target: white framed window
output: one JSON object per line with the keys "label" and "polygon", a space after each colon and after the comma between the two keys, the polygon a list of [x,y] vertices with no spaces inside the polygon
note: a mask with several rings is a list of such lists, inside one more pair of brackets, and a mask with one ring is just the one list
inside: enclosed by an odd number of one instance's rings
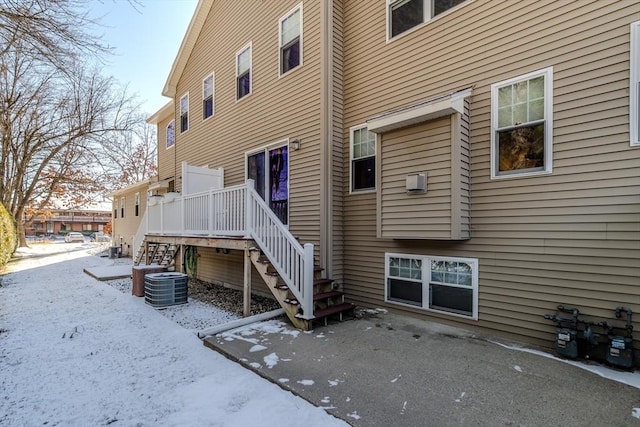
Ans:
{"label": "white framed window", "polygon": [[125,197],[121,197],[120,202],[121,218],[124,218],[125,216]]}
{"label": "white framed window", "polygon": [[477,320],[478,316],[478,260],[473,258],[461,258],[406,254],[385,253],[385,301],[419,308],[430,311],[435,311]]}
{"label": "white framed window", "polygon": [[166,147],[167,149],[173,147],[175,143],[175,120],[171,120],[168,124],[166,128]]}
{"label": "white framed window", "polygon": [[203,116],[203,120],[204,120],[214,115],[214,86],[215,82],[213,73],[203,79],[202,88]]}
{"label": "white framed window", "polygon": [[367,125],[361,125],[350,128],[350,172],[351,192],[374,191],[376,187],[376,134],[368,130]]}
{"label": "white framed window", "polygon": [[302,64],[302,2],[279,20],[279,51],[280,75],[285,74]]}
{"label": "white framed window", "polygon": [[633,146],[640,146],[640,20],[630,24],[630,144]]}
{"label": "white framed window", "polygon": [[531,176],[552,173],[553,145],[553,68],[551,67],[491,85],[491,105],[491,178],[499,178]]}
{"label": "white framed window", "polygon": [[424,23],[428,22],[437,16],[463,3],[468,0],[387,0],[387,30],[388,39],[391,39],[408,31]]}
{"label": "white framed window", "polygon": [[239,100],[246,96],[251,94],[252,90],[252,80],[251,76],[252,60],[252,43],[250,42],[236,53],[236,99]]}
{"label": "white framed window", "polygon": [[183,95],[180,99],[180,127],[181,133],[188,131],[189,125],[189,92]]}
{"label": "white framed window", "polygon": [[135,204],[134,208],[135,212],[134,212],[136,217],[139,216],[140,212],[139,205],[140,207],[140,193],[138,192],[136,193],[135,194]]}

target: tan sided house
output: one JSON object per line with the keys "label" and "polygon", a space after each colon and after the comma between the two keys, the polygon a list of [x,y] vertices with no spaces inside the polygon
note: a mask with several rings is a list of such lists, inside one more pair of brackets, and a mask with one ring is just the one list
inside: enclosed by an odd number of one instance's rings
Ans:
{"label": "tan sided house", "polygon": [[353,309],[353,304],[387,308],[412,316],[481,330],[547,347],[554,341],[555,325],[542,316],[560,306],[577,307],[586,315],[615,322],[614,309],[621,306],[640,313],[640,6],[634,1],[351,0],[297,1],[200,0],[162,93],[173,100],[148,120],[158,126],[159,179],[176,195],[155,200],[149,208],[142,258],[162,245],[176,252],[175,265],[181,270],[186,248],[197,253],[195,272],[199,278],[274,294],[299,327]]}

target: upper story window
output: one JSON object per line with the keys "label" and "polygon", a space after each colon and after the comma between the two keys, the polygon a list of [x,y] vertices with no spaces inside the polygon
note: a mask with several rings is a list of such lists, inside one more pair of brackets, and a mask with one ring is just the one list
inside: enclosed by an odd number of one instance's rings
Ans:
{"label": "upper story window", "polygon": [[350,129],[350,162],[351,184],[351,191],[356,192],[370,190],[375,190],[376,182],[375,164],[376,162],[376,134],[369,131],[366,126],[359,126]]}
{"label": "upper story window", "polygon": [[640,20],[631,24],[630,33],[631,31],[630,46],[630,132],[630,142],[632,146],[640,146]]}
{"label": "upper story window", "polygon": [[140,193],[138,191],[135,195],[135,216],[139,216],[140,197]]}
{"label": "upper story window", "polygon": [[433,18],[442,13],[466,1],[467,0],[387,0],[388,32],[388,38],[390,39],[407,31],[421,24],[429,21]]}
{"label": "upper story window", "polygon": [[189,112],[189,94],[188,92],[180,98],[180,122],[181,128],[180,126],[181,133],[187,131],[189,127],[189,122],[188,118]]}
{"label": "upper story window", "polygon": [[492,178],[535,175],[552,172],[553,102],[553,68],[549,68],[531,73],[492,85],[492,115],[491,174]]}
{"label": "upper story window", "polygon": [[237,100],[238,100],[251,93],[252,86],[251,77],[252,55],[251,49],[252,45],[250,43],[236,53],[236,74]]}
{"label": "upper story window", "polygon": [[302,4],[301,3],[286,15],[280,19],[279,27],[280,66],[280,75],[284,74],[300,65],[302,61]]}
{"label": "upper story window", "polygon": [[166,128],[166,148],[169,148],[175,145],[175,120],[171,120],[173,121],[170,121]]}
{"label": "upper story window", "polygon": [[203,119],[206,119],[214,115],[214,74],[212,73],[204,79],[202,84],[203,110]]}
{"label": "upper story window", "polygon": [[121,197],[120,201],[121,217],[122,218],[126,217],[125,216],[125,197]]}

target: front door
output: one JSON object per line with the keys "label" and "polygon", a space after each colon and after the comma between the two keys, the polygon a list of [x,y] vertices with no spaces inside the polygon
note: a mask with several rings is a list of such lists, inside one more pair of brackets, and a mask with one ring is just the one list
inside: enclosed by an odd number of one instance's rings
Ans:
{"label": "front door", "polygon": [[247,156],[247,178],[255,180],[255,187],[257,192],[267,203],[283,224],[288,225],[288,189],[289,185],[288,180],[289,167],[288,162],[288,144],[275,147],[271,147]]}

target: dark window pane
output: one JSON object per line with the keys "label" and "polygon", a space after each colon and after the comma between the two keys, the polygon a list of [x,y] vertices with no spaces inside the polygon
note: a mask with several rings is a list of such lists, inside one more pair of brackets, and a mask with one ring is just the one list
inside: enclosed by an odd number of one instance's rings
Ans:
{"label": "dark window pane", "polygon": [[498,172],[505,172],[517,170],[532,169],[540,169],[544,168],[544,133],[545,135],[544,123],[507,130],[497,132],[499,157],[498,160]]}
{"label": "dark window pane", "polygon": [[436,16],[462,3],[467,0],[434,0],[434,7],[433,16]]}
{"label": "dark window pane", "polygon": [[288,45],[282,48],[282,74],[296,67],[300,64],[300,54],[299,49],[300,45],[299,42],[299,38]]}
{"label": "dark window pane", "polygon": [[237,89],[238,93],[237,92],[238,99],[242,98],[250,93],[250,72],[248,71],[238,77],[238,85]]}
{"label": "dark window pane", "polygon": [[261,152],[250,156],[248,156],[248,169],[247,174],[249,179],[253,179],[255,182],[255,189],[264,201],[265,197],[265,153]]}
{"label": "dark window pane", "polygon": [[203,118],[207,118],[213,115],[213,98],[211,97],[204,100],[203,101]]}
{"label": "dark window pane", "polygon": [[188,130],[188,113],[185,113],[181,115],[181,132],[184,132]]}
{"label": "dark window pane", "polygon": [[419,306],[422,306],[422,284],[418,282],[413,282],[390,278],[388,278],[388,287],[387,294],[389,300],[406,303]]}
{"label": "dark window pane", "polygon": [[442,285],[430,284],[430,295],[429,308],[465,315],[472,316],[473,314],[473,289],[453,287]]}
{"label": "dark window pane", "polygon": [[371,189],[375,189],[375,157],[369,157],[369,158],[354,160],[352,173],[353,175],[353,190]]}
{"label": "dark window pane", "polygon": [[408,0],[410,1],[401,2],[396,6],[391,6],[391,37],[394,37],[422,23],[424,19],[424,0]]}
{"label": "dark window pane", "polygon": [[288,224],[288,146],[284,146],[269,151],[269,162],[270,172],[269,176],[270,198],[270,207],[278,217],[283,224]]}

